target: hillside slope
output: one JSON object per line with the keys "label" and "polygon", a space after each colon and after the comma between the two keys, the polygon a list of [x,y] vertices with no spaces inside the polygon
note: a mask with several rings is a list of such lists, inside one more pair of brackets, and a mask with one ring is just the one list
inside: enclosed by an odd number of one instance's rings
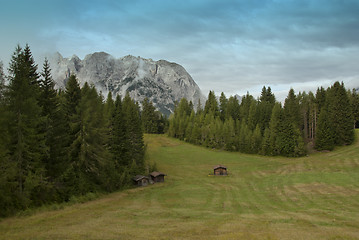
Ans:
{"label": "hillside slope", "polygon": [[[6,219],[0,222],[0,239],[156,239],[359,239],[359,146],[358,142],[351,146],[342,147],[328,153],[317,153],[309,157],[292,159],[277,157],[273,158],[254,155],[216,151],[192,145],[161,135],[146,135],[145,139],[148,144],[148,160],[156,162],[159,169],[167,174],[166,182],[142,188],[137,188],[112,194],[91,202],[70,206],[60,210],[42,212],[26,217],[17,217]],[[208,176],[215,164],[225,164],[231,174],[227,177]]]}

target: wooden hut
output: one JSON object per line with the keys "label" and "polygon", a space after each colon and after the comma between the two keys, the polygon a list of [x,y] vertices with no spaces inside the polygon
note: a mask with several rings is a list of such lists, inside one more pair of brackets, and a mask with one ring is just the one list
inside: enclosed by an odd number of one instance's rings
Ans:
{"label": "wooden hut", "polygon": [[213,167],[214,171],[214,175],[227,175],[227,167],[222,165],[217,165]]}
{"label": "wooden hut", "polygon": [[167,175],[161,172],[155,172],[157,171],[150,173],[151,179],[152,179],[154,183],[159,182],[164,182],[164,176],[165,176]]}
{"label": "wooden hut", "polygon": [[140,186],[147,186],[149,183],[149,178],[146,176],[140,175],[136,175],[136,176],[132,178],[134,182],[135,185]]}

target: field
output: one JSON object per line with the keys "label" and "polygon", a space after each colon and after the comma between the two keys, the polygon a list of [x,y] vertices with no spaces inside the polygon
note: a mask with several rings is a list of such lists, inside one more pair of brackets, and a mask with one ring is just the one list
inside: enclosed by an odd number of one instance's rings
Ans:
{"label": "field", "polygon": [[[148,157],[150,161],[156,161],[158,169],[168,175],[163,183],[110,194],[86,203],[67,206],[62,209],[42,211],[26,216],[3,219],[0,223],[0,239],[359,239],[359,145],[358,141],[353,145],[338,148],[332,152],[312,154],[308,157],[296,158],[268,157],[212,150],[192,145],[161,135],[146,135],[145,139],[148,144]],[[218,164],[227,165],[230,176],[209,176],[213,166]]]}

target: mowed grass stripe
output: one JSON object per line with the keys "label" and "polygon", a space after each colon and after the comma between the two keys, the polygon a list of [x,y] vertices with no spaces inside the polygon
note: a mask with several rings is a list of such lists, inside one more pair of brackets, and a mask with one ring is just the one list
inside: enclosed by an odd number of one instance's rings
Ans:
{"label": "mowed grass stripe", "polygon": [[[189,144],[161,135],[146,135],[145,140],[148,145],[147,160],[156,163],[159,170],[167,174],[166,182],[142,188],[137,188],[111,194],[87,203],[70,206],[54,211],[45,211],[25,217],[16,217],[4,219],[0,222],[0,239],[176,239],[359,239],[359,144],[337,148],[334,152],[312,154],[308,157],[298,158],[267,157],[207,149]],[[213,171],[212,167],[218,164],[225,164],[231,174],[227,177],[207,176]]]}

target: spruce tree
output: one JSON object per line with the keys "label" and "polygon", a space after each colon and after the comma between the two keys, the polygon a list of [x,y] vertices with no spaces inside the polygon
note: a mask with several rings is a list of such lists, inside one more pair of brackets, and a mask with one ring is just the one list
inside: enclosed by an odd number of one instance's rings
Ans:
{"label": "spruce tree", "polygon": [[110,145],[110,152],[111,152],[118,171],[123,171],[123,168],[129,164],[129,156],[125,153],[128,151],[129,145],[128,147],[129,142],[127,141],[128,137],[126,134],[126,128],[122,104],[121,97],[117,96],[114,104],[115,104],[114,110],[112,116],[111,122]]}
{"label": "spruce tree", "polygon": [[41,115],[42,110],[38,103],[39,91],[37,68],[28,45],[23,49],[18,45],[10,61],[9,74],[9,85],[7,93],[9,118],[9,132],[10,140],[9,149],[10,161],[16,164],[17,174],[17,190],[21,207],[26,207],[30,205],[37,204],[39,200],[35,193],[39,191],[46,183],[44,168],[42,161],[45,157],[47,148],[45,144],[44,134],[41,133],[41,128],[43,124],[43,119]]}
{"label": "spruce tree", "polygon": [[219,100],[220,104],[219,108],[220,112],[220,117],[223,122],[226,118],[227,114],[228,103],[228,100],[223,92],[222,92],[220,97]]}
{"label": "spruce tree", "polygon": [[333,127],[333,122],[329,120],[330,118],[329,113],[328,115],[327,107],[323,107],[319,116],[318,122],[318,126],[316,134],[315,144],[315,148],[318,150],[332,150],[334,149],[335,141],[335,130]]}
{"label": "spruce tree", "polygon": [[78,163],[80,154],[81,147],[81,143],[77,140],[81,134],[81,117],[79,108],[81,99],[81,89],[75,75],[71,74],[67,83],[66,88],[64,94],[64,104],[63,108],[65,113],[66,120],[68,124],[68,129],[67,138],[68,142],[66,143],[67,147],[67,161],[66,168],[62,176],[65,187],[65,191],[67,192],[62,194],[69,196],[79,194],[84,191],[84,189],[80,189],[80,185],[83,186],[86,184],[80,181],[84,179],[80,175],[80,171]]}
{"label": "spruce tree", "polygon": [[284,104],[284,112],[285,116],[288,120],[288,122],[295,124],[295,126],[299,128],[301,126],[301,122],[300,111],[299,101],[296,95],[295,94],[293,89],[290,89],[290,90]]}
{"label": "spruce tree", "polygon": [[3,69],[3,64],[0,60],[0,101],[3,101],[4,97],[5,89],[5,75]]}
{"label": "spruce tree", "polygon": [[239,116],[240,110],[240,106],[238,100],[236,96],[231,96],[228,100],[226,114],[226,119],[230,118],[230,117],[235,121],[240,119],[240,114]]}
{"label": "spruce tree", "polygon": [[147,97],[143,100],[142,105],[142,111],[141,118],[143,126],[144,132],[147,133],[158,133],[158,125],[157,127],[158,121],[157,115],[155,109],[155,108],[152,103],[152,101],[151,103]]}
{"label": "spruce tree", "polygon": [[53,161],[57,158],[54,154],[55,148],[59,148],[58,144],[60,144],[55,140],[56,136],[54,130],[54,124],[58,119],[55,113],[59,105],[57,94],[56,90],[54,88],[55,84],[53,80],[51,75],[51,71],[48,60],[45,59],[41,75],[40,84],[40,92],[39,103],[42,109],[42,116],[45,121],[43,128],[44,133],[46,138],[46,144],[48,147],[49,152],[46,156],[44,163],[48,173],[48,176],[54,176],[57,169],[57,164]]}
{"label": "spruce tree", "polygon": [[353,89],[350,95],[351,103],[353,114],[354,124],[353,122],[354,128],[358,128],[359,122],[359,93],[358,95],[357,90]]}
{"label": "spruce tree", "polygon": [[326,100],[329,117],[328,121],[331,121],[333,127],[335,131],[335,145],[344,145],[351,144],[354,140],[353,120],[352,111],[348,95],[343,83],[336,82],[328,91]]}
{"label": "spruce tree", "polygon": [[204,113],[207,114],[212,113],[215,117],[220,115],[220,113],[218,103],[214,92],[212,91],[210,91],[206,102],[205,104]]}
{"label": "spruce tree", "polygon": [[269,127],[269,124],[272,111],[273,107],[275,103],[275,97],[272,93],[270,87],[266,88],[265,85],[262,89],[262,92],[260,97],[259,100],[257,111],[258,112],[257,121],[261,130],[261,133],[263,133],[265,129],[265,128]]}
{"label": "spruce tree", "polygon": [[[264,152],[268,152],[271,155],[279,155],[280,153],[279,148],[277,144],[278,142],[277,140],[280,129],[280,125],[282,120],[282,108],[280,103],[276,103],[273,108],[271,118],[269,125],[269,132],[270,130],[269,139],[269,148]],[[268,141],[266,138],[266,142]]]}
{"label": "spruce tree", "polygon": [[144,172],[144,145],[143,136],[142,123],[140,117],[140,112],[138,104],[133,101],[130,97],[128,93],[127,93],[123,101],[122,107],[123,109],[124,117],[126,125],[126,136],[128,139],[128,151],[126,154],[129,166],[136,166],[136,168],[131,168],[130,173],[134,175]]}

